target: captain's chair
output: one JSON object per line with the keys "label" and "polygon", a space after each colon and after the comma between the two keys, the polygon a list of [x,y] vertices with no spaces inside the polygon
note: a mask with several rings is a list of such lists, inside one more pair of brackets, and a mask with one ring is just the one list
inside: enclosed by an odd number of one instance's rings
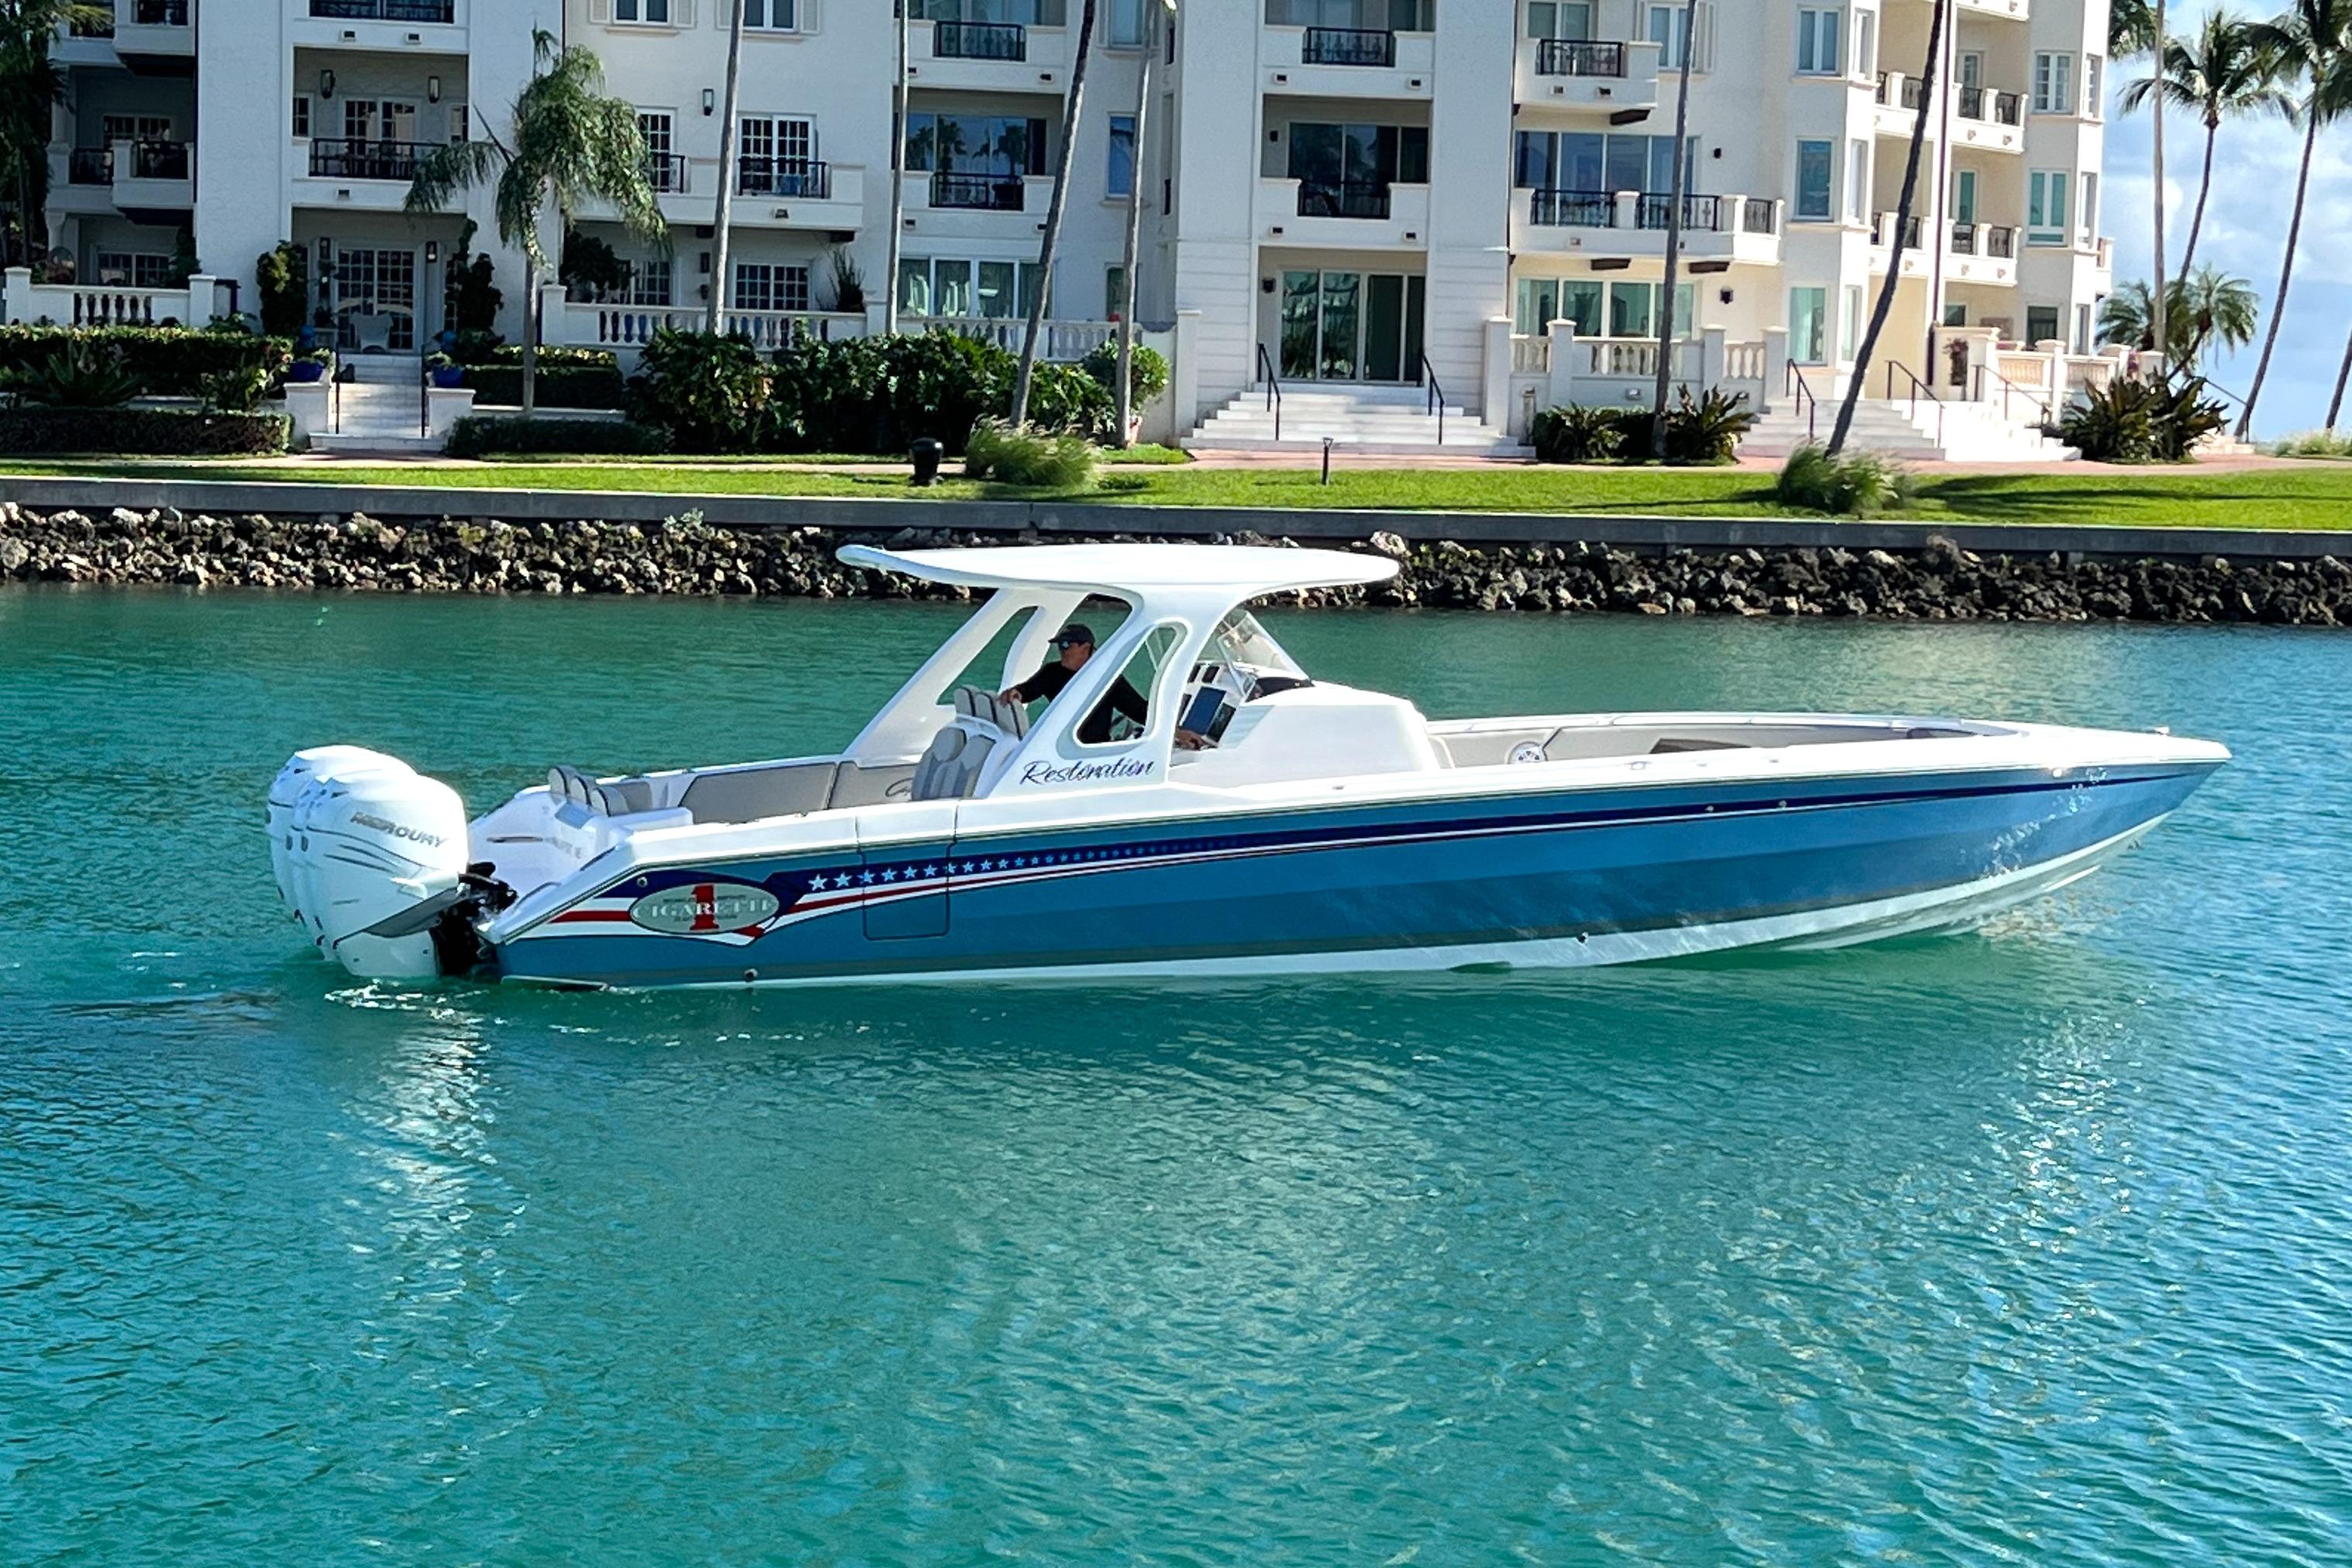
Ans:
{"label": "captain's chair", "polygon": [[969,685],[954,692],[954,717],[936,733],[916,768],[910,797],[918,801],[969,797],[978,787],[989,759],[1001,742],[1020,740],[1027,732],[1027,715],[1024,706]]}

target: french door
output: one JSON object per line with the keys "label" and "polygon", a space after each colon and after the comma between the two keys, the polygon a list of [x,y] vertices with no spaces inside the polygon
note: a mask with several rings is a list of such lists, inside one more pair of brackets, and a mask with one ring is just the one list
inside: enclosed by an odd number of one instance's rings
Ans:
{"label": "french door", "polygon": [[416,254],[408,248],[343,247],[333,253],[338,346],[346,351],[412,352],[417,347],[416,295]]}
{"label": "french door", "polygon": [[1417,275],[1296,269],[1284,271],[1280,321],[1280,374],[1286,379],[1390,383],[1420,382],[1426,279]]}

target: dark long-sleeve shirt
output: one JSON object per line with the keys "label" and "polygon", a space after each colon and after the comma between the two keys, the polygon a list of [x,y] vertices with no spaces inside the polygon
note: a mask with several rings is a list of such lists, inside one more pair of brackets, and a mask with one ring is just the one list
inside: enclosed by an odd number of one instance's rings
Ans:
{"label": "dark long-sleeve shirt", "polygon": [[[1115,679],[1104,698],[1078,728],[1077,738],[1083,743],[1098,744],[1109,742],[1114,717],[1123,715],[1140,728],[1148,723],[1148,703],[1122,675]],[[1064,689],[1075,674],[1057,659],[1050,659],[1010,691],[1013,697],[1025,703],[1055,698]]]}

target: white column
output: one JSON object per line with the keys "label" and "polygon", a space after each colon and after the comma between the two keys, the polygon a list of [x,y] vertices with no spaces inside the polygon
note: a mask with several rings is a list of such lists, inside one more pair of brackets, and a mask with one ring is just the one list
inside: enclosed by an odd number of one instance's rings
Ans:
{"label": "white column", "polygon": [[1727,356],[1727,331],[1721,328],[1708,328],[1701,335],[1701,368],[1699,391],[1703,393],[1718,385],[1725,378]]}
{"label": "white column", "polygon": [[1574,402],[1574,357],[1577,352],[1577,337],[1574,322],[1564,320],[1555,320],[1547,324],[1550,346],[1549,372],[1548,407],[1570,406]]}
{"label": "white column", "polygon": [[1512,320],[1507,316],[1489,317],[1486,324],[1479,416],[1493,426],[1508,419],[1508,396],[1512,363]]}
{"label": "white column", "polygon": [[27,267],[11,267],[5,269],[5,282],[0,284],[0,319],[11,324],[23,323],[30,308],[32,273]]}
{"label": "white column", "polygon": [[1768,329],[1764,334],[1764,380],[1763,401],[1759,411],[1769,411],[1777,401],[1784,397],[1789,366],[1789,334],[1785,328]]}
{"label": "white column", "polygon": [[1203,312],[1197,309],[1186,309],[1176,311],[1171,353],[1169,403],[1172,438],[1180,440],[1198,425],[1204,411],[1201,400],[1200,332]]}

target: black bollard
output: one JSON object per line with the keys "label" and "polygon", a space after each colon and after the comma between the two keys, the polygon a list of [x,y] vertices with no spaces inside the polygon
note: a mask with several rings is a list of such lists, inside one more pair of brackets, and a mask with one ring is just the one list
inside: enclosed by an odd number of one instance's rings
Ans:
{"label": "black bollard", "polygon": [[929,487],[937,481],[944,450],[942,444],[935,438],[922,437],[915,440],[910,446],[910,459],[912,467],[911,485],[919,488]]}

